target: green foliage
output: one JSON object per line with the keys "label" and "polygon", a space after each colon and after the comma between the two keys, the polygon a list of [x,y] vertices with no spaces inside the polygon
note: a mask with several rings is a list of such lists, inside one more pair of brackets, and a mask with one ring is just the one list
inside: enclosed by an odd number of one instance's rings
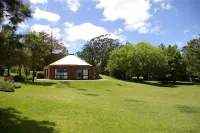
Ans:
{"label": "green foliage", "polygon": [[198,39],[194,39],[188,42],[187,47],[186,45],[183,49],[185,59],[187,66],[187,70],[191,78],[192,77],[200,77],[200,36]]}
{"label": "green foliage", "polygon": [[[27,67],[31,68],[31,69],[35,74],[35,71],[36,67],[37,67],[41,66],[44,62],[45,58],[49,51],[48,50],[48,46],[47,42],[43,41],[43,34],[39,34],[35,32],[31,32],[31,33],[26,35],[24,39],[24,43],[26,47],[27,51],[26,50],[28,57],[28,59],[26,65]],[[32,82],[34,82],[34,77],[35,75],[34,73],[32,77]]]}
{"label": "green foliage", "polygon": [[125,44],[127,45],[122,46],[124,47],[118,48],[112,51],[109,58],[108,63],[106,70],[110,71],[114,77],[119,77],[117,78],[125,79],[126,77],[126,80],[128,76],[132,74],[132,73],[135,69],[135,66],[132,64],[135,64],[134,55],[135,48],[134,47],[132,44]]}
{"label": "green foliage", "polygon": [[14,84],[8,81],[3,81],[5,82],[0,82],[0,91],[10,92],[14,92]]}
{"label": "green foliage", "polygon": [[1,23],[5,21],[9,21],[9,24],[7,26],[11,27],[15,29],[16,29],[17,25],[17,24],[22,22],[27,18],[31,17],[31,14],[32,12],[30,8],[29,4],[23,3],[23,1],[21,0],[1,0],[0,3],[0,23]]}
{"label": "green foliage", "polygon": [[141,76],[148,76],[146,77],[155,76],[160,77],[164,75],[165,74],[161,73],[165,69],[166,65],[166,58],[164,55],[163,51],[157,47],[156,47],[144,42],[135,45],[131,44],[126,44],[122,47],[114,50],[110,55],[109,62],[108,60],[107,70],[111,72],[115,77],[123,79],[126,79],[131,76],[134,75],[138,77]]}
{"label": "green foliage", "polygon": [[41,72],[37,72],[37,78],[40,79],[44,79],[44,72],[42,70]]}
{"label": "green foliage", "polygon": [[26,77],[22,75],[17,75],[13,76],[14,81],[17,82],[24,82],[26,79]]}
{"label": "green foliage", "polygon": [[109,35],[102,35],[97,37],[96,37],[92,39],[85,44],[82,49],[82,51],[77,52],[77,55],[81,58],[85,60],[87,62],[96,67],[97,67],[97,70],[101,73],[106,73],[105,69],[107,65],[109,56],[112,51],[116,48],[120,47],[120,45],[119,40],[116,40],[109,37]]}

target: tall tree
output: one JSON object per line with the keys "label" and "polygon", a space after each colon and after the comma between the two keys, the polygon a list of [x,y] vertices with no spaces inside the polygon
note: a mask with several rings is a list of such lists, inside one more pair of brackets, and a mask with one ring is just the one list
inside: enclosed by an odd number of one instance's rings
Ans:
{"label": "tall tree", "polygon": [[48,65],[65,56],[68,54],[68,50],[67,49],[64,45],[61,40],[57,38],[56,33],[55,35],[52,29],[51,30],[49,34],[44,32],[41,32],[39,33],[43,36],[42,40],[48,44],[48,51],[49,51],[45,58],[44,66]]}
{"label": "tall tree", "polygon": [[181,61],[183,60],[180,52],[177,48],[177,46],[173,46],[169,45],[166,49],[165,52],[167,59],[168,65],[167,70],[167,74],[168,80],[172,81],[176,81],[178,77],[180,71],[179,71],[181,68]]}
{"label": "tall tree", "polygon": [[34,32],[30,32],[32,33],[27,34],[24,39],[24,43],[26,47],[26,51],[28,55],[29,58],[27,62],[28,65],[33,72],[32,77],[32,82],[34,82],[35,71],[36,67],[38,67],[42,64],[43,64],[45,56],[47,55],[49,51],[48,52],[48,47],[47,42],[44,42],[43,39],[43,34],[41,34]]}
{"label": "tall tree", "polygon": [[1,0],[0,3],[0,23],[5,22],[3,21],[8,21],[9,24],[8,25],[13,28],[16,28],[17,24],[22,22],[27,18],[31,17],[31,12],[32,12],[29,6],[29,4],[25,3],[24,4],[22,0]]}
{"label": "tall tree", "polygon": [[135,54],[134,56],[135,50],[134,45],[128,43],[123,46],[124,47],[118,48],[116,49],[111,52],[108,62],[107,67],[106,69],[115,77],[123,79],[128,79],[128,76],[132,76],[133,72],[134,72],[136,67],[135,64]]}
{"label": "tall tree", "polygon": [[198,39],[194,39],[188,42],[187,47],[186,45],[183,49],[184,55],[186,62],[187,66],[187,70],[189,73],[191,78],[192,77],[200,77],[200,35]]}
{"label": "tall tree", "polygon": [[113,39],[109,37],[110,35],[106,34],[108,35],[102,35],[94,38],[87,42],[82,49],[82,51],[77,52],[77,55],[81,58],[85,60],[97,68],[100,73],[105,74],[106,72],[105,68],[106,68],[109,56],[111,52],[112,51],[116,48],[120,47],[120,45],[119,40]]}
{"label": "tall tree", "polygon": [[3,33],[4,39],[5,40],[0,43],[1,50],[0,55],[0,63],[3,65],[7,67],[8,71],[8,77],[10,74],[10,67],[14,65],[18,65],[18,64],[22,63],[24,55],[22,49],[22,43],[20,41],[21,36],[20,35],[16,35],[14,30],[11,28],[6,28],[2,30],[1,33]]}

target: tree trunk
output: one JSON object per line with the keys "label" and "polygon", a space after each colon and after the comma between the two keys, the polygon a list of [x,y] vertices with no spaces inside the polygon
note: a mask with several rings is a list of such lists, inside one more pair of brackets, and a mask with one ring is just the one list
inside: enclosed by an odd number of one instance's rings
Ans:
{"label": "tree trunk", "polygon": [[21,71],[22,65],[19,65],[18,68],[18,73],[21,77]]}
{"label": "tree trunk", "polygon": [[25,69],[25,74],[27,78],[28,75],[28,71],[29,70]]}
{"label": "tree trunk", "polygon": [[7,69],[8,69],[7,72],[8,73],[7,76],[10,76],[10,66],[8,64]]}
{"label": "tree trunk", "polygon": [[33,70],[32,77],[32,82],[34,82],[34,78],[35,68],[34,63],[35,65],[34,61],[32,66]]}
{"label": "tree trunk", "polygon": [[33,83],[34,81],[34,76],[35,70],[33,68],[32,80]]}

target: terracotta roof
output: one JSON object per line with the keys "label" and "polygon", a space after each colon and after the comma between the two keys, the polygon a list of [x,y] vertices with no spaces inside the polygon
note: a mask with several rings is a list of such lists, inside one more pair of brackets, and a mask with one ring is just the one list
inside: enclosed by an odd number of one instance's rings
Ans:
{"label": "terracotta roof", "polygon": [[66,57],[62,58],[59,60],[49,65],[79,65],[92,66],[92,65],[86,62],[78,57],[74,55],[67,55],[69,56],[64,56]]}

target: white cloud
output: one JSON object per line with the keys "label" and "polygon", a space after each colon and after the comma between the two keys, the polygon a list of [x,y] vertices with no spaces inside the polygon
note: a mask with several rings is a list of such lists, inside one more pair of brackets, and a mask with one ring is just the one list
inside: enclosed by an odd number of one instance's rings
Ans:
{"label": "white cloud", "polygon": [[97,0],[98,2],[97,6],[96,4],[96,8],[104,9],[103,10],[104,21],[109,21],[124,20],[125,29],[128,30],[135,31],[133,30],[143,31],[148,28],[149,24],[149,20],[152,16],[149,12],[151,6],[149,1],[145,0]]}
{"label": "white cloud", "polygon": [[155,3],[157,3],[165,1],[166,0],[151,0]]}
{"label": "white cloud", "polygon": [[44,4],[48,3],[48,0],[30,0],[31,3],[35,4],[39,3],[37,4]]}
{"label": "white cloud", "polygon": [[199,37],[199,35],[192,35],[192,39],[198,39]]}
{"label": "white cloud", "polygon": [[147,27],[141,27],[138,31],[139,33],[144,34],[148,33],[149,32],[149,28]]}
{"label": "white cloud", "polygon": [[118,29],[114,31],[115,36],[116,35],[119,35],[124,32],[123,31],[121,28],[118,28]]}
{"label": "white cloud", "polygon": [[161,9],[159,8],[155,8],[154,11],[155,14],[157,12]]}
{"label": "white cloud", "polygon": [[173,7],[172,6],[170,3],[161,3],[161,6],[163,10],[168,10]]}
{"label": "white cloud", "polygon": [[113,33],[109,32],[105,29],[102,27],[96,26],[90,23],[83,23],[83,24],[75,26],[65,28],[66,38],[67,41],[69,41],[73,42],[78,40],[82,40],[87,41],[93,38],[101,35],[109,34],[112,36],[110,36],[111,38],[123,40],[124,38],[121,34],[119,35],[120,34],[117,35]]}
{"label": "white cloud", "polygon": [[52,28],[48,25],[44,25],[36,24],[31,27],[31,31],[42,32],[44,31],[45,32],[49,34],[51,34],[51,33],[55,36],[56,36],[57,39],[60,39],[61,38],[60,29],[58,28]]}
{"label": "white cloud", "polygon": [[68,48],[72,46],[64,41],[61,41],[65,47],[66,46]]}
{"label": "white cloud", "polygon": [[154,26],[156,27],[152,27],[150,31],[151,34],[160,34],[161,32],[160,31],[160,27],[158,26]]}
{"label": "white cloud", "polygon": [[72,27],[73,25],[73,23],[69,22],[65,22],[64,24],[68,27]]}
{"label": "white cloud", "polygon": [[184,30],[184,34],[186,34],[190,32],[189,30]]}
{"label": "white cloud", "polygon": [[18,27],[23,29],[28,28],[28,25],[23,22],[21,23],[20,24],[19,22]]}
{"label": "white cloud", "polygon": [[68,6],[69,10],[73,11],[71,12],[75,12],[80,8],[80,4],[79,0],[56,0],[56,1],[64,3],[62,2],[65,2]]}
{"label": "white cloud", "polygon": [[75,12],[79,9],[80,5],[79,0],[66,0],[69,8],[71,11]]}
{"label": "white cloud", "polygon": [[56,21],[60,20],[60,15],[50,12],[49,12],[42,10],[41,11],[38,7],[35,9],[35,13],[33,15],[34,18],[39,19],[45,19],[52,22],[58,22]]}

